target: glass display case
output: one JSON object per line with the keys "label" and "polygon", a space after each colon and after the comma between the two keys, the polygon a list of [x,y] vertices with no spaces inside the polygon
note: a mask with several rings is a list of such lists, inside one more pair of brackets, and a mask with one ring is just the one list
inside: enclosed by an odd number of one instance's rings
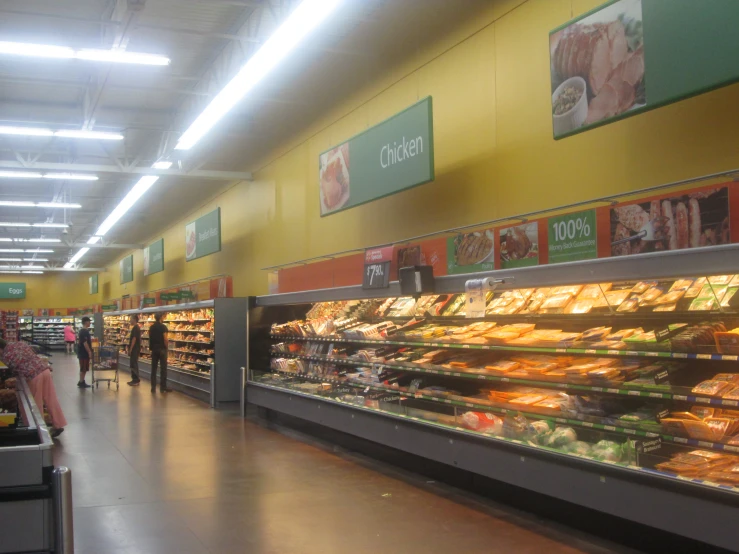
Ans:
{"label": "glass display case", "polygon": [[34,343],[50,349],[65,349],[64,331],[63,330],[66,325],[74,325],[74,317],[70,316],[42,316],[32,318],[32,340]]}
{"label": "glass display case", "polygon": [[[637,256],[438,278],[434,294],[403,298],[396,282],[382,295],[356,287],[259,297],[250,311],[250,351],[246,401],[542,493],[724,547],[733,533],[705,520],[739,515],[739,291],[739,259],[733,246],[641,257]],[[482,278],[490,279],[475,300],[483,302],[483,310],[468,318],[465,285]],[[703,522],[676,525],[671,515],[678,494],[682,523],[690,513]],[[652,507],[663,506],[664,513],[633,508],[645,499],[638,495],[648,495]]]}
{"label": "glass display case", "polygon": [[[151,355],[148,342],[148,331],[157,312],[164,313],[163,323],[168,326],[168,387],[215,405],[226,402],[237,402],[240,396],[239,389],[241,370],[245,362],[246,310],[246,299],[221,298],[213,300],[107,313],[103,315],[105,343],[119,347],[120,367],[129,371],[129,358],[126,351],[131,324],[128,317],[133,314],[138,314],[142,333],[142,346],[139,362],[141,376],[149,380],[151,372]],[[212,367],[216,368],[214,377]],[[216,347],[223,344],[220,350]]]}

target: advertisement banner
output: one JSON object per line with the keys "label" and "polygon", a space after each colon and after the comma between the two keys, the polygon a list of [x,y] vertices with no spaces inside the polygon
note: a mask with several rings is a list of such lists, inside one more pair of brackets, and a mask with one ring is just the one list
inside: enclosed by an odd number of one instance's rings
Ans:
{"label": "advertisement banner", "polygon": [[539,265],[539,222],[537,221],[500,229],[500,251],[501,269],[509,269]]}
{"label": "advertisement banner", "polygon": [[556,263],[577,261],[598,258],[597,237],[596,213],[594,209],[585,211],[548,218],[548,263],[552,264]]}
{"label": "advertisement banner", "polygon": [[734,29],[739,16],[739,2],[731,0],[614,0],[550,32],[550,57],[553,133],[557,139],[599,126],[739,81],[739,67],[735,62],[739,47],[739,36]]}
{"label": "advertisement banner", "polygon": [[99,291],[99,274],[95,274],[89,277],[89,294],[97,294]]}
{"label": "advertisement banner", "polygon": [[221,251],[221,216],[220,207],[215,210],[205,215],[186,225],[185,231],[186,247],[186,261],[190,261]]}
{"label": "advertisement banner", "polygon": [[25,299],[26,295],[26,283],[25,282],[21,283],[0,283],[0,299]]}
{"label": "advertisement banner", "polygon": [[495,269],[495,233],[493,228],[480,231],[460,234],[447,238],[447,269],[449,275],[471,273],[483,271],[490,271]]}
{"label": "advertisement banner", "polygon": [[133,281],[133,254],[132,254],[122,259],[119,263],[120,284],[124,284]]}
{"label": "advertisement banner", "polygon": [[431,97],[427,97],[387,120],[357,135],[345,142],[319,155],[319,195],[321,217],[369,202],[433,180],[434,174],[433,111]]}
{"label": "advertisement banner", "polygon": [[144,248],[143,252],[144,270],[144,276],[148,276],[160,272],[164,270],[164,242],[162,238]]}

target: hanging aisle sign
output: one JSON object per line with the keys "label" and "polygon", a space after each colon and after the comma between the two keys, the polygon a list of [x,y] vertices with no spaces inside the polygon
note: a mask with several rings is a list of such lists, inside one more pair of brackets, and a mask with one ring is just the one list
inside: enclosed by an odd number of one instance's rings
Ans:
{"label": "hanging aisle sign", "polygon": [[221,251],[221,220],[220,207],[215,210],[205,215],[186,225],[185,231],[186,247],[186,261],[190,261]]}
{"label": "hanging aisle sign", "polygon": [[97,294],[99,290],[99,274],[95,274],[89,277],[89,294]]}
{"label": "hanging aisle sign", "polygon": [[0,299],[25,299],[26,295],[26,282],[22,283],[0,283]]}
{"label": "hanging aisle sign", "polygon": [[345,142],[321,154],[319,158],[319,189],[321,216],[327,215],[378,199],[434,180],[434,154],[432,98],[428,97],[381,123],[359,134]]}
{"label": "hanging aisle sign", "polygon": [[739,34],[735,31],[739,16],[739,3],[735,0],[614,0],[550,32],[550,61],[553,127],[555,139],[567,136],[675,102],[739,81]]}
{"label": "hanging aisle sign", "polygon": [[121,260],[119,264],[120,276],[120,284],[124,284],[133,281],[133,253]]}
{"label": "hanging aisle sign", "polygon": [[163,238],[155,242],[144,248],[143,254],[144,264],[144,275],[147,276],[160,272],[164,270],[164,243]]}

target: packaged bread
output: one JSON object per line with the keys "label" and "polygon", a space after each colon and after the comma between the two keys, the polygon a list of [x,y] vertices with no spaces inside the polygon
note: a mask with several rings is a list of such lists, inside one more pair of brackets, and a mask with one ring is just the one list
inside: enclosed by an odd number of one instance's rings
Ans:
{"label": "packaged bread", "polygon": [[511,404],[517,404],[524,405],[528,406],[533,405],[546,399],[546,395],[540,394],[531,394],[527,395],[521,396],[510,401]]}

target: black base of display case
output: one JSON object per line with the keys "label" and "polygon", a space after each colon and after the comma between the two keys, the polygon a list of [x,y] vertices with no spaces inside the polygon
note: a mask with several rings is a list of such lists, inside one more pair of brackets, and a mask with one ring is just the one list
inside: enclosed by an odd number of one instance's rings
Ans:
{"label": "black base of display case", "polygon": [[268,386],[250,383],[247,388],[247,402],[252,405],[292,417],[427,460],[494,480],[507,486],[516,487],[567,505],[575,504],[578,510],[589,510],[732,551],[739,549],[739,530],[734,523],[739,515],[739,506],[717,492],[702,489],[692,484],[641,472],[612,464],[587,462],[531,447],[471,436],[463,431],[457,432],[419,421],[309,396]]}
{"label": "black base of display case", "polygon": [[[211,379],[209,375],[199,375],[195,372],[180,369],[172,366],[168,366],[167,377],[167,388],[180,392],[210,405],[212,405],[212,401]],[[149,362],[139,359],[139,374],[142,379],[150,380],[151,376],[151,365]],[[122,354],[119,357],[119,369],[125,373],[130,374],[129,357]]]}

